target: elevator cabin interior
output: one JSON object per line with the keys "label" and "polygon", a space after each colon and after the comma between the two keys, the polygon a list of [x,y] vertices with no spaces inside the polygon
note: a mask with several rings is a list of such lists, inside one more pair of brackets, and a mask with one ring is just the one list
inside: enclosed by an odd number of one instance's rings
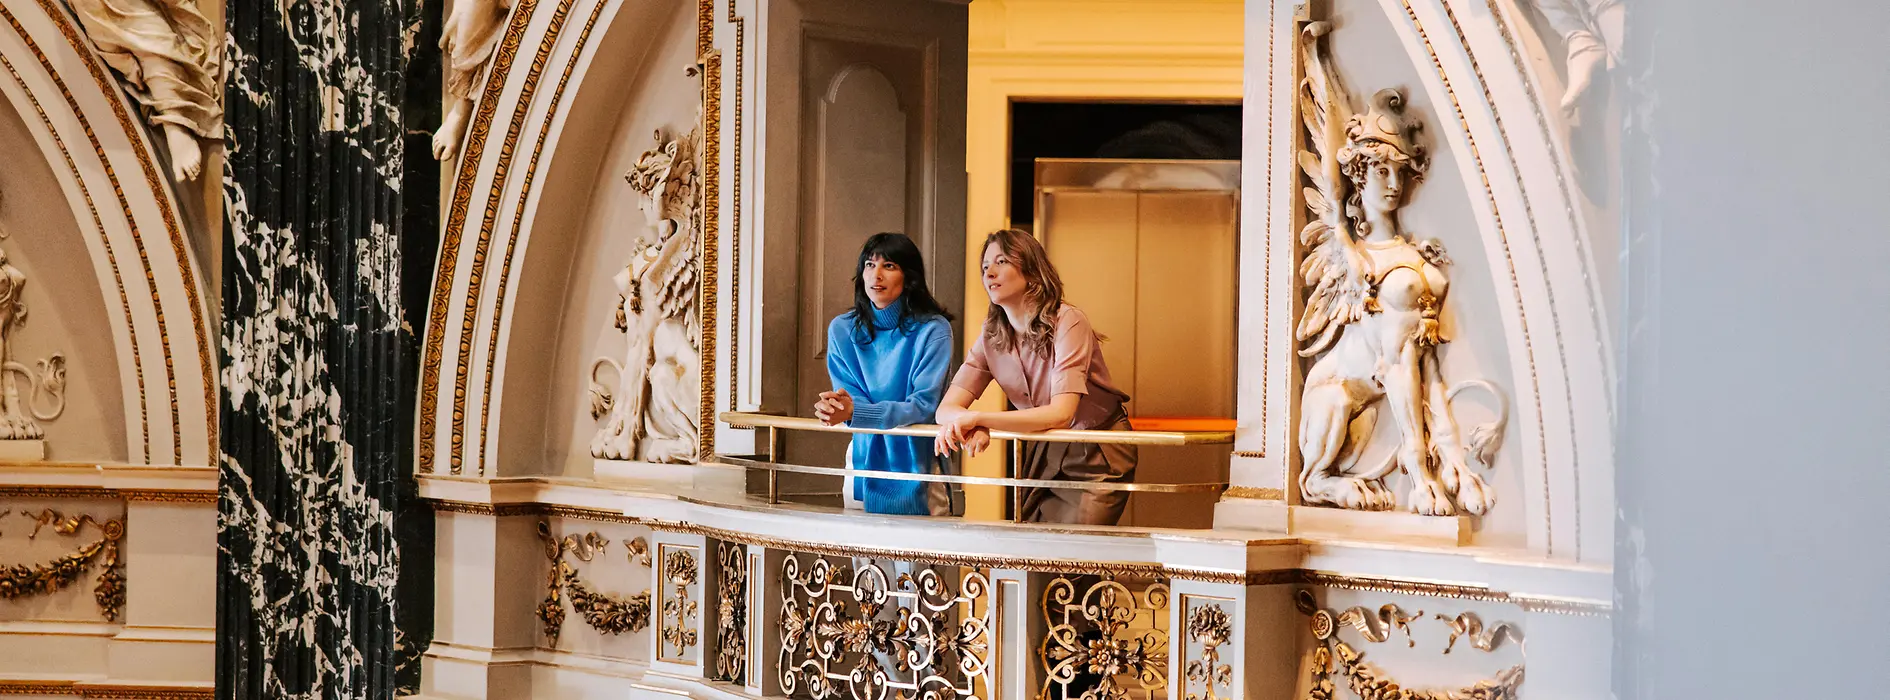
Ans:
{"label": "elevator cabin interior", "polygon": [[[1008,225],[1036,234],[1064,279],[1066,301],[1083,309],[1104,339],[1102,347],[1116,384],[1133,397],[1126,407],[1137,430],[1233,429],[1236,343],[1239,104],[1217,103],[1015,101],[1009,115]],[[831,388],[825,365],[826,321],[850,308],[857,253],[867,236],[880,231],[908,232],[927,254],[927,276],[938,293],[941,281],[976,273],[984,230],[946,231],[907,229],[906,197],[913,126],[888,80],[867,82],[861,98],[880,97],[881,108],[858,110],[845,119],[858,138],[836,140],[827,166],[849,163],[845,168],[848,196],[821,197],[802,226],[799,364],[794,415],[810,417],[819,393]],[[1226,481],[1231,446],[1142,447],[1136,480],[1141,483]],[[1121,524],[1163,527],[1207,527],[1216,495],[1135,493]],[[796,433],[786,437],[786,459],[799,464],[842,465],[847,437],[839,434]],[[965,307],[989,304],[981,287],[939,296],[957,316],[954,368],[979,328],[964,324]],[[788,488],[796,500],[840,504],[838,479],[799,474]],[[997,511],[1002,492],[973,486],[953,499],[959,512],[986,498]],[[961,249],[967,270],[938,270],[934,252],[951,247]],[[987,460],[1008,459],[995,449]]]}

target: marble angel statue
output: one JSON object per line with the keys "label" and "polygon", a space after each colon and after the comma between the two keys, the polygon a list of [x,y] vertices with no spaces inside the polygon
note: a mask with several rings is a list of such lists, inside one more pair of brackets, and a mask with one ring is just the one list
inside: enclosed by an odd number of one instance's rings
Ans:
{"label": "marble angel statue", "polygon": [[[1439,367],[1438,347],[1447,342],[1439,316],[1449,288],[1448,259],[1438,241],[1414,241],[1400,227],[1397,211],[1428,165],[1427,155],[1416,140],[1422,125],[1405,117],[1403,96],[1395,90],[1379,90],[1367,112],[1355,114],[1320,41],[1330,26],[1317,21],[1306,28],[1300,45],[1306,72],[1297,92],[1310,145],[1298,157],[1309,186],[1303,191],[1309,218],[1300,235],[1304,251],[1299,274],[1312,288],[1296,331],[1302,357],[1316,357],[1303,385],[1299,438],[1302,470],[1299,482],[1305,503],[1384,511],[1398,504],[1382,480],[1395,467],[1408,475],[1411,490],[1406,508],[1423,515],[1484,514],[1494,505],[1494,493],[1470,465],[1472,459],[1487,467],[1501,440],[1507,406],[1500,407],[1496,421],[1473,429],[1465,445],[1452,412],[1452,398],[1468,386],[1485,389],[1507,404],[1495,386],[1477,379],[1449,389]],[[1380,413],[1390,413],[1400,442],[1381,463],[1353,471],[1373,436]]]}
{"label": "marble angel statue", "polygon": [[432,151],[436,160],[449,161],[457,157],[469,123],[474,99],[481,91],[481,79],[504,33],[509,13],[516,0],[460,0],[455,2],[444,24],[439,44],[446,73],[445,96],[449,105],[447,114],[432,140]]}
{"label": "marble angel statue", "polygon": [[69,0],[69,5],[105,62],[118,74],[127,92],[142,106],[147,119],[164,132],[174,178],[179,181],[194,180],[202,171],[204,139],[222,139],[221,28],[212,26],[197,8],[197,0]]}
{"label": "marble angel statue", "polygon": [[1566,86],[1560,102],[1561,109],[1573,119],[1579,116],[1582,99],[1604,75],[1619,64],[1623,21],[1623,0],[1529,0],[1548,21],[1550,28],[1563,40],[1565,47]]}
{"label": "marble angel statue", "polygon": [[607,421],[591,441],[593,457],[667,463],[687,463],[697,460],[700,401],[700,317],[698,309],[697,242],[701,226],[700,177],[696,163],[697,131],[680,140],[668,140],[659,130],[656,148],[644,153],[624,178],[639,195],[651,236],[638,238],[627,266],[613,278],[622,295],[616,323],[627,334],[628,348],[614,393],[594,386],[593,416]]}

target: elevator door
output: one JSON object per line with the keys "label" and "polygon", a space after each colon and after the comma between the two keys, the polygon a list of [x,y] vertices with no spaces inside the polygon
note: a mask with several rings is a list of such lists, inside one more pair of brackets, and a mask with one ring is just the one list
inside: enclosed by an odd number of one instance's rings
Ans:
{"label": "elevator door", "polygon": [[[1084,310],[1095,329],[1107,339],[1101,344],[1114,381],[1132,397],[1126,409],[1139,429],[1207,428],[1230,429],[1235,410],[1236,344],[1238,162],[1225,161],[1038,160],[1036,230],[1063,279],[1067,301]],[[1225,481],[1231,446],[1141,447],[1137,482]],[[1209,527],[1217,494],[1134,494],[1122,523],[1145,526]]]}

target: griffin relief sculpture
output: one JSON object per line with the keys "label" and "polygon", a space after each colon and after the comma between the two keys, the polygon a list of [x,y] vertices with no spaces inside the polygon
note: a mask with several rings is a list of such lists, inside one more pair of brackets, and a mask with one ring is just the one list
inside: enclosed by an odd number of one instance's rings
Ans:
{"label": "griffin relief sculpture", "polygon": [[[1477,379],[1449,386],[1439,367],[1438,348],[1448,341],[1439,318],[1449,287],[1449,258],[1437,240],[1416,241],[1400,227],[1398,211],[1429,162],[1417,140],[1422,126],[1405,115],[1403,94],[1391,89],[1379,90],[1364,113],[1355,113],[1321,40],[1331,25],[1314,21],[1303,30],[1299,47],[1305,75],[1297,91],[1308,144],[1299,155],[1308,220],[1301,232],[1300,276],[1311,289],[1295,332],[1301,357],[1315,357],[1303,385],[1298,443],[1302,464],[1299,482],[1304,502],[1367,510],[1390,510],[1399,504],[1383,480],[1395,467],[1410,477],[1409,510],[1425,515],[1484,514],[1494,505],[1494,493],[1469,462],[1489,466],[1505,425],[1506,397],[1490,383]],[[1497,420],[1473,429],[1465,442],[1452,412],[1452,398],[1472,386],[1497,396]],[[1388,413],[1396,425],[1399,443],[1381,463],[1360,468],[1357,462],[1371,442],[1380,413]]]}
{"label": "griffin relief sculpture", "polygon": [[[688,463],[696,460],[699,409],[701,400],[699,282],[697,264],[701,226],[701,182],[697,161],[699,129],[675,140],[658,131],[655,148],[643,153],[625,179],[639,196],[650,234],[638,237],[627,265],[613,278],[622,295],[616,314],[616,327],[627,335],[628,349],[622,364],[604,357],[592,364],[592,418],[606,421],[592,439],[592,457],[667,463]],[[596,380],[596,369],[606,364],[617,365],[618,381],[614,393]]]}
{"label": "griffin relief sculpture", "polygon": [[[0,440],[40,440],[45,435],[38,421],[51,421],[62,415],[65,404],[66,369],[63,354],[55,353],[38,361],[38,372],[14,360],[14,343],[18,330],[27,320],[27,308],[22,297],[27,280],[26,274],[10,263],[6,252],[0,249]],[[20,386],[22,378],[26,386],[24,396]],[[41,403],[50,403],[50,408],[40,409]]]}

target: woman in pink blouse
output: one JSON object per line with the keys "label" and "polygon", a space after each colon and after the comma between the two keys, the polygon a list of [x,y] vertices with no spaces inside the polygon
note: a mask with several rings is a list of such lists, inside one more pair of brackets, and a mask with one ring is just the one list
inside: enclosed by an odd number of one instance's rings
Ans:
{"label": "woman in pink blouse", "polygon": [[[936,415],[940,428],[934,451],[942,455],[960,448],[975,456],[989,445],[991,429],[1028,433],[1053,429],[1130,430],[1124,404],[1131,398],[1112,384],[1098,336],[1081,310],[1064,303],[1062,282],[1041,244],[1030,233],[1008,228],[988,235],[982,256],[983,283],[992,303],[984,326],[942,400]],[[1104,481],[1130,481],[1137,458],[1135,446],[1029,442],[1017,471],[1020,478]],[[1030,521],[1113,525],[1118,521],[1126,503],[1126,492],[1061,489],[1025,489],[1020,520]],[[1016,410],[996,412],[971,411],[968,406],[995,380]]]}

